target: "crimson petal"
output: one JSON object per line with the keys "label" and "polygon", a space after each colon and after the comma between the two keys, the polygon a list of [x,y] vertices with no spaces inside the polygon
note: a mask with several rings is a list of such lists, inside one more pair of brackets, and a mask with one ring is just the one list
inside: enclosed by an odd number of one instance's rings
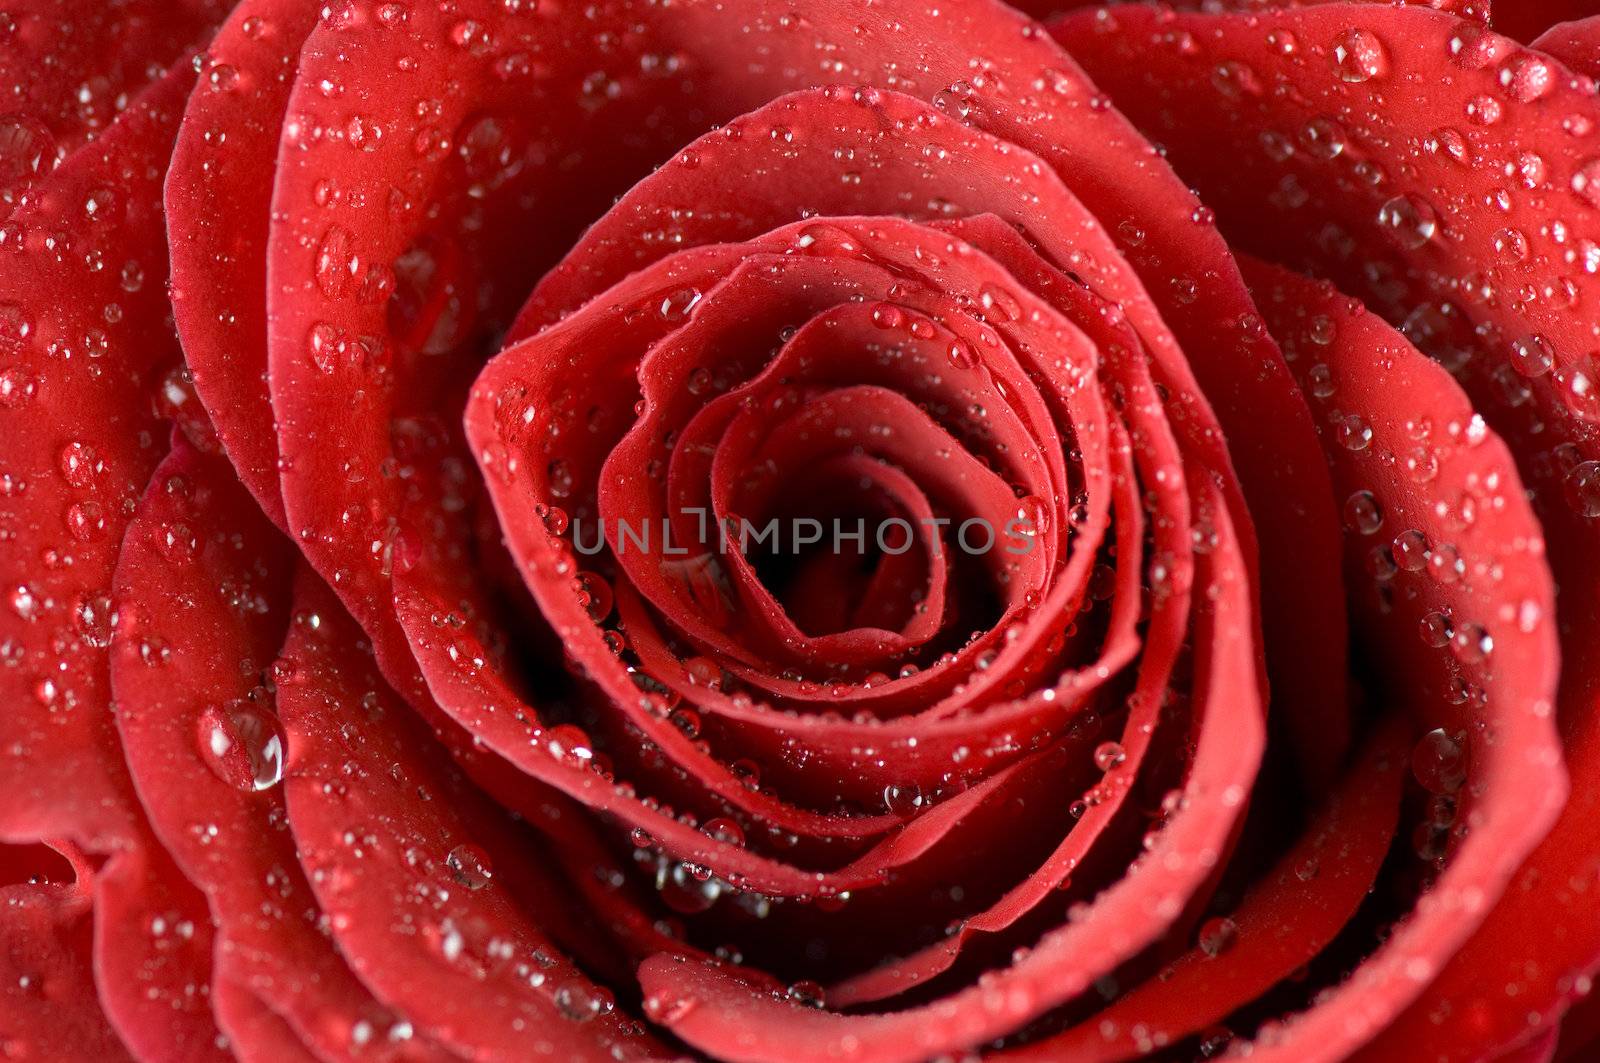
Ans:
{"label": "crimson petal", "polygon": [[[151,406],[167,359],[176,370],[177,349],[166,323],[165,260],[159,179],[193,73],[180,67],[155,84],[94,141],[49,176],[11,219],[9,231],[23,236],[19,253],[0,255],[0,289],[21,297],[0,309],[0,418],[7,432],[6,468],[0,475],[0,518],[11,536],[0,556],[0,584],[7,599],[0,620],[8,667],[0,669],[0,701],[7,791],[0,803],[0,836],[17,840],[60,835],[101,850],[133,838],[138,820],[108,707],[106,648],[112,636],[109,586],[123,527],[167,441]],[[58,233],[79,234],[66,246],[58,243]]]}

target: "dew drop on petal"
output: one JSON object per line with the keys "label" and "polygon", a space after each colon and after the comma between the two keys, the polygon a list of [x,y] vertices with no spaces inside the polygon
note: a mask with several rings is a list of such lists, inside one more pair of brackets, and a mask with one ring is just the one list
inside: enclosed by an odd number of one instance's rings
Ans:
{"label": "dew drop on petal", "polygon": [[890,784],[884,788],[883,797],[885,807],[892,814],[899,816],[909,816],[921,809],[925,801],[921,788],[915,783]]}
{"label": "dew drop on petal", "polygon": [[1433,648],[1442,648],[1448,645],[1452,637],[1451,621],[1448,615],[1435,609],[1424,615],[1419,623],[1419,635],[1424,643]]}
{"label": "dew drop on petal", "polygon": [[1349,450],[1358,452],[1366,449],[1370,444],[1373,437],[1373,429],[1363,418],[1356,414],[1349,414],[1338,422],[1336,435],[1340,444]]}
{"label": "dew drop on petal", "polygon": [[285,743],[282,731],[275,717],[250,703],[242,701],[228,705],[207,707],[199,716],[197,730],[201,758],[217,777],[237,789],[246,792],[266,790],[280,782],[284,772]]}
{"label": "dew drop on petal", "polygon": [[1539,56],[1529,53],[1523,53],[1514,57],[1502,66],[1499,72],[1499,80],[1513,99],[1525,103],[1530,103],[1548,94],[1554,86],[1555,76],[1549,63]]}
{"label": "dew drop on petal", "polygon": [[1350,495],[1346,502],[1344,511],[1347,527],[1362,535],[1373,535],[1382,527],[1383,517],[1380,506],[1373,492],[1366,490],[1358,490]]}
{"label": "dew drop on petal", "polygon": [[1574,173],[1570,181],[1571,188],[1580,199],[1591,206],[1600,207],[1600,156],[1582,164]]}
{"label": "dew drop on petal", "polygon": [[823,1007],[825,999],[824,989],[818,983],[803,979],[792,984],[787,988],[786,995],[789,1000],[806,1007],[817,1008]]}
{"label": "dew drop on petal", "polygon": [[1415,250],[1427,243],[1438,232],[1437,215],[1431,206],[1416,196],[1407,194],[1389,199],[1381,206],[1377,216],[1378,225],[1395,242],[1404,249]]}
{"label": "dew drop on petal", "polygon": [[1466,778],[1467,751],[1462,741],[1442,728],[1437,728],[1424,735],[1414,748],[1411,757],[1412,772],[1418,783],[1431,794],[1449,794],[1459,790]]}
{"label": "dew drop on petal", "polygon": [[453,880],[467,889],[477,891],[488,885],[493,876],[492,867],[487,853],[479,846],[469,843],[464,843],[450,850],[446,857],[446,866]]}
{"label": "dew drop on petal", "polygon": [[1517,338],[1512,344],[1511,355],[1511,365],[1521,375],[1532,378],[1540,377],[1550,372],[1555,363],[1555,352],[1549,340],[1537,333]]}
{"label": "dew drop on petal", "polygon": [[1359,28],[1352,28],[1344,31],[1335,38],[1330,52],[1335,73],[1343,81],[1350,83],[1362,83],[1383,75],[1388,70],[1388,57],[1381,40],[1372,32]]}
{"label": "dew drop on petal", "polygon": [[559,1013],[565,1018],[575,1023],[585,1023],[592,1020],[606,1010],[604,999],[596,989],[578,982],[571,982],[557,988],[554,995],[554,1003]]}
{"label": "dew drop on petal", "polygon": [[1582,516],[1589,518],[1600,518],[1600,461],[1590,460],[1578,464],[1567,473],[1565,484],[1568,496],[1574,507]]}
{"label": "dew drop on petal", "polygon": [[1239,930],[1233,920],[1225,917],[1214,917],[1202,923],[1198,933],[1198,944],[1201,950],[1206,956],[1214,958],[1229,950],[1236,942]]}
{"label": "dew drop on petal", "polygon": [[1123,763],[1126,758],[1125,750],[1118,742],[1108,741],[1097,746],[1094,752],[1094,761],[1097,768],[1103,772],[1107,772]]}

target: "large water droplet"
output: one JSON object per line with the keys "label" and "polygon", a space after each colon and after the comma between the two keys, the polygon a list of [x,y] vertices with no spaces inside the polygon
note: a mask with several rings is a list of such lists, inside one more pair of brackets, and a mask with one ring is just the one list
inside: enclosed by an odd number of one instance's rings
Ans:
{"label": "large water droplet", "polygon": [[22,114],[10,114],[0,119],[0,187],[10,186],[48,171],[55,163],[55,144],[53,135],[43,124]]}
{"label": "large water droplet", "polygon": [[1362,83],[1381,76],[1388,70],[1388,57],[1381,40],[1372,32],[1358,28],[1351,28],[1344,31],[1335,38],[1331,52],[1335,72],[1340,79],[1349,83]]}
{"label": "large water droplet", "polygon": [[451,876],[457,883],[470,890],[480,890],[489,884],[493,876],[492,866],[487,852],[480,847],[470,843],[464,843],[450,850],[446,857],[446,864]]}
{"label": "large water droplet", "polygon": [[1532,102],[1548,94],[1554,86],[1555,76],[1549,63],[1539,56],[1529,53],[1524,53],[1515,56],[1506,62],[1499,71],[1499,80],[1513,99],[1525,103]]}
{"label": "large water droplet", "polygon": [[1576,510],[1584,516],[1590,518],[1600,517],[1600,461],[1591,460],[1580,463],[1568,472],[1565,482],[1568,496]]}
{"label": "large water droplet", "polygon": [[1538,334],[1532,334],[1518,338],[1512,343],[1511,362],[1514,369],[1523,376],[1537,378],[1550,372],[1555,363],[1555,351],[1549,340]]}
{"label": "large water droplet", "polygon": [[1387,200],[1380,208],[1377,218],[1379,226],[1400,246],[1408,250],[1414,250],[1426,244],[1438,231],[1437,214],[1431,206],[1416,196],[1405,194]]}
{"label": "large water droplet", "polygon": [[892,814],[904,817],[911,816],[924,806],[925,800],[920,786],[914,783],[890,784],[884,788],[883,797],[886,809]]}
{"label": "large water droplet", "polygon": [[1225,917],[1214,917],[1201,924],[1198,935],[1198,944],[1203,953],[1210,957],[1217,957],[1232,947],[1237,940],[1238,932],[1237,926],[1232,920]]}
{"label": "large water droplet", "polygon": [[1431,793],[1448,794],[1460,789],[1466,778],[1467,751],[1463,743],[1442,728],[1436,728],[1425,735],[1413,749],[1411,760],[1412,772],[1418,783]]}
{"label": "large water droplet", "polygon": [[609,1009],[601,992],[592,987],[575,981],[561,986],[555,991],[554,1000],[557,1010],[564,1018],[576,1023],[588,1022]]}
{"label": "large water droplet", "polygon": [[265,790],[280,782],[284,773],[285,739],[276,718],[264,710],[241,700],[224,706],[212,706],[203,711],[198,720],[198,735],[201,757],[216,776],[239,790],[247,792]]}
{"label": "large water droplet", "polygon": [[1097,746],[1094,752],[1094,761],[1098,769],[1103,772],[1107,772],[1123,763],[1126,758],[1126,753],[1122,745],[1113,741],[1107,741]]}
{"label": "large water droplet", "polygon": [[1346,501],[1344,512],[1347,526],[1352,530],[1364,535],[1373,535],[1381,528],[1383,521],[1382,511],[1373,492],[1366,490],[1359,490],[1351,494]]}
{"label": "large water droplet", "polygon": [[1570,182],[1571,187],[1578,197],[1591,206],[1600,207],[1600,156],[1582,164],[1574,173]]}
{"label": "large water droplet", "polygon": [[342,226],[335,225],[328,228],[319,242],[314,265],[314,273],[319,289],[323,295],[331,299],[341,298],[349,293],[361,269],[360,259],[353,250],[354,237],[350,231]]}

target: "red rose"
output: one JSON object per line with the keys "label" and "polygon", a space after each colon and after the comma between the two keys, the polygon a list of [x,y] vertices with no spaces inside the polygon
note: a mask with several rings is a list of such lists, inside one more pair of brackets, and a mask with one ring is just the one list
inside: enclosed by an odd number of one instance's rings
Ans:
{"label": "red rose", "polygon": [[1262,4],[1014,10],[989,0],[574,4],[561,0],[132,0],[116,4],[26,2],[0,15],[0,235],[1,929],[0,1057],[36,1059],[948,1059],[1587,1060],[1600,1042],[1600,1010],[1582,1002],[1600,958],[1600,741],[1592,644],[1600,629],[1600,23],[1574,3]]}

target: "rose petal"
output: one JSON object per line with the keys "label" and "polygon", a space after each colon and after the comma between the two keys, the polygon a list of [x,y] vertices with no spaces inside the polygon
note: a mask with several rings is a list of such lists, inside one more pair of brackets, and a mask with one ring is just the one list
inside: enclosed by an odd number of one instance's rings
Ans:
{"label": "rose petal", "polygon": [[[440,752],[406,716],[407,710],[381,682],[352,622],[316,578],[304,572],[296,581],[295,608],[305,618],[290,629],[277,703],[290,745],[285,788],[295,845],[342,954],[375,995],[429,1036],[461,1052],[492,1059],[519,1059],[535,1053],[579,1060],[610,1058],[610,1052],[652,1051],[654,1045],[611,1008],[608,997],[555,949],[541,923],[540,868],[527,836],[512,829],[440,761]],[[485,881],[474,868],[468,883],[455,882],[447,867],[463,845],[473,861],[488,860],[492,871]],[[410,925],[405,935],[393,932],[398,919]]]}
{"label": "rose petal", "polygon": [[226,1041],[218,1030],[209,1003],[213,929],[203,896],[186,880],[153,836],[145,831],[135,847],[114,855],[95,879],[93,965],[100,1003],[122,1042],[137,1059],[227,1060]]}
{"label": "rose petal", "polygon": [[[1300,514],[1321,506],[1322,493],[1306,489],[1306,475],[1281,478],[1285,446],[1310,453],[1309,431],[1261,433],[1265,420],[1305,423],[1281,372],[1264,384],[1233,372],[1239,320],[1249,307],[1220,240],[1188,220],[1197,205],[1161,166],[1130,165],[1126,146],[1140,143],[1117,116],[1093,107],[1047,105],[1026,87],[1035,83],[1068,97],[1087,91],[1067,58],[1002,8],[985,6],[930,19],[921,12],[878,11],[864,24],[855,13],[816,11],[809,16],[814,33],[785,35],[786,11],[751,11],[741,24],[690,8],[627,35],[630,45],[707,73],[693,83],[704,95],[686,94],[674,77],[628,79],[628,92],[578,52],[553,56],[533,84],[505,85],[517,76],[517,46],[532,32],[550,32],[546,21],[497,16],[493,43],[481,35],[489,20],[411,10],[406,38],[440,39],[455,46],[413,57],[381,21],[334,18],[312,34],[292,108],[299,147],[286,153],[278,177],[273,296],[272,388],[289,469],[285,486],[292,527],[310,529],[307,552],[378,636],[380,659],[399,658],[401,647],[389,626],[382,582],[354,543],[382,542],[396,507],[380,470],[388,448],[381,427],[399,396],[438,394],[432,376],[399,371],[394,399],[380,371],[375,388],[362,384],[394,338],[380,306],[351,306],[334,271],[323,292],[314,267],[326,259],[361,265],[392,261],[418,240],[417,190],[396,176],[448,192],[472,183],[432,179],[444,160],[416,160],[478,110],[505,99],[545,116],[561,109],[533,103],[529,92],[562,94],[586,77],[602,117],[643,135],[621,159],[609,157],[610,140],[588,141],[609,154],[586,167],[576,146],[570,167],[535,169],[559,186],[536,191],[550,200],[593,203],[695,130],[807,83],[817,36],[836,38],[830,76],[869,80],[890,60],[884,44],[916,38],[915,54],[895,66],[901,84],[912,67],[926,86],[966,84],[965,58],[976,48],[1001,60],[990,81],[1017,87],[980,99],[940,89],[959,111],[973,107],[984,127],[1040,153],[1058,171],[1070,175],[1091,210],[1120,219],[1124,203],[1138,201],[1149,228],[1136,267],[1159,282],[1158,298],[1209,383],[1231,412],[1224,418],[1255,502],[1275,533],[1264,537],[1274,566],[1292,561],[1298,580],[1271,584],[1313,592],[1318,609],[1269,597],[1274,641],[1314,646],[1342,630],[1319,619],[1336,606],[1331,519],[1306,522]],[[1305,727],[1304,756],[1325,777],[1339,747],[1343,706],[1334,677],[1279,666],[1281,686]],[[509,245],[465,256],[487,276],[507,279],[541,258],[508,237],[515,227],[475,222],[470,231]],[[376,209],[327,215],[314,208],[315,186],[337,165],[354,202],[390,204],[408,220],[395,226]],[[447,62],[455,92],[419,117],[402,85]],[[1148,302],[1133,300],[1135,322],[1157,348],[1170,345],[1170,334]],[[453,199],[427,212],[452,239],[466,205]],[[1166,292],[1172,276],[1188,276],[1207,294],[1187,305]],[[318,426],[339,422],[354,426],[336,449],[318,444]],[[324,83],[362,100],[362,112],[320,97]],[[1292,536],[1275,534],[1279,524],[1291,525],[1303,548],[1292,558],[1276,556]],[[1245,336],[1270,368],[1277,358],[1264,336]],[[719,61],[724,55],[745,57],[755,45],[768,57],[763,64]],[[337,60],[355,50],[369,59],[352,72]],[[494,204],[520,203],[505,187],[491,190]],[[353,522],[371,527],[366,534],[330,533]],[[420,257],[446,270],[440,255],[423,244]],[[562,130],[540,141],[541,151],[564,141]],[[338,255],[316,253],[331,232]],[[1306,546],[1308,534],[1328,540],[1326,551]],[[1235,519],[1246,536],[1244,506],[1235,504]],[[336,370],[331,381],[315,366],[320,351],[324,366]],[[1260,419],[1263,402],[1284,416]]]}
{"label": "rose petal", "polygon": [[1560,23],[1584,19],[1594,13],[1592,5],[1583,0],[1503,0],[1496,8],[1491,23],[1497,31],[1522,41],[1533,41],[1542,33],[1546,33]]}
{"label": "rose petal", "polygon": [[[1507,447],[1486,431],[1451,377],[1376,317],[1331,288],[1277,267],[1247,262],[1246,273],[1264,315],[1330,423],[1324,441],[1337,488],[1371,506],[1347,541],[1348,565],[1362,645],[1383,683],[1385,699],[1403,700],[1422,726],[1465,735],[1469,760],[1461,810],[1470,824],[1425,899],[1351,979],[1255,1048],[1268,1059],[1301,1059],[1310,1045],[1329,1055],[1355,1050],[1416,999],[1457,951],[1482,939],[1472,936],[1522,860],[1563,808],[1567,784],[1553,718],[1558,667],[1553,594],[1540,527],[1530,512]],[[1383,1032],[1381,1052],[1442,1052],[1434,1031],[1408,1042],[1398,1027]],[[1448,524],[1437,499],[1469,499],[1478,515],[1468,524]],[[1428,637],[1443,622],[1453,634],[1448,648],[1430,646]],[[1369,574],[1367,553],[1385,549],[1392,562]],[[1457,1050],[1476,1054],[1484,1042],[1476,1036]]]}
{"label": "rose petal", "polygon": [[[1119,304],[1179,384],[1190,380],[1190,368],[1170,358],[1173,325],[1219,418],[1249,494],[1253,519],[1269,526],[1262,539],[1268,571],[1294,571],[1295,578],[1264,582],[1272,655],[1273,683],[1314,785],[1329,774],[1343,744],[1343,625],[1337,622],[1340,598],[1334,564],[1334,521],[1322,487],[1309,432],[1298,427],[1305,415],[1287,375],[1273,369],[1276,353],[1262,354],[1263,373],[1239,375],[1230,360],[1209,357],[1218,329],[1227,328],[1229,346],[1241,340],[1232,332],[1249,314],[1246,306],[1224,320],[1225,296],[1195,297],[1191,285],[1228,275],[1212,265],[1185,274],[1181,259],[1208,255],[1213,234],[1189,220],[1197,208],[1152,170],[1139,174],[1140,191],[1100,171],[1122,166],[1121,158],[1077,156],[1091,144],[1127,144],[1125,131],[1059,129],[1089,117],[1070,105],[1048,110],[1020,129],[1008,101],[983,95],[948,104],[975,126],[1014,144],[951,123],[894,93],[813,92],[777,101],[735,123],[735,135],[705,137],[632,190],[541,283],[511,334],[524,335],[668,250],[646,236],[668,226],[675,236],[671,248],[746,238],[795,216],[907,211],[897,194],[910,182],[928,191],[930,208],[994,213],[1023,225],[1063,266],[1087,276],[1096,292]],[[1140,275],[1160,277],[1147,296],[1102,230],[1116,222],[1139,244],[1126,250]],[[682,211],[682,204],[725,201],[732,195],[742,204],[740,212]],[[1055,91],[1071,96],[1074,73],[1049,69]],[[1126,218],[1123,195],[1141,204],[1137,218]],[[925,139],[942,149],[931,153],[918,150]],[[1269,419],[1254,412],[1266,408],[1280,411]],[[1270,421],[1272,438],[1258,438]],[[1062,140],[1040,139],[1052,129]]]}
{"label": "rose petal", "polygon": [[39,847],[5,848],[6,880],[0,887],[0,956],[0,1028],[4,1029],[3,1049],[14,1056],[46,1055],[63,1059],[123,1060],[129,1058],[101,1009],[93,979],[91,950],[93,873],[80,853],[65,843],[59,843],[62,855],[28,852]]}
{"label": "rose petal", "polygon": [[1600,77],[1600,17],[1581,17],[1571,21],[1557,22],[1532,41],[1531,48],[1541,51],[1559,60],[1572,70],[1593,77]]}
{"label": "rose petal", "polygon": [[1201,614],[1196,643],[1210,650],[1199,679],[1206,707],[1195,727],[1197,746],[1183,807],[1174,814],[1139,867],[1094,900],[1082,919],[1050,933],[1009,968],[991,972],[982,983],[927,1005],[883,1015],[851,1016],[809,1010],[750,987],[722,969],[664,956],[653,958],[640,967],[640,981],[654,1009],[674,1033],[702,1051],[735,1061],[791,1059],[797,1051],[808,1056],[881,1061],[922,1059],[999,1037],[1087,989],[1091,982],[1149,944],[1184,907],[1176,898],[1191,896],[1227,844],[1236,810],[1256,769],[1265,733],[1255,692],[1257,679],[1253,632],[1239,624],[1248,587],[1238,546],[1215,488],[1206,502],[1218,512],[1218,546],[1205,560],[1203,586],[1215,579],[1215,597]]}
{"label": "rose petal", "polygon": [[[365,1055],[441,1058],[449,1054],[424,1038],[393,1040],[401,1021],[374,1002],[318,927],[320,913],[291,838],[280,827],[286,814],[280,785],[288,750],[269,692],[270,670],[288,626],[293,560],[288,543],[267,523],[224,460],[197,452],[180,437],[154,476],[119,558],[114,600],[122,623],[111,666],[122,740],[139,794],[155,830],[184,872],[205,894],[219,930],[214,984],[261,1002],[282,1019],[292,1045],[337,1058],[370,1038]],[[280,1026],[260,1019],[247,1000],[233,1000],[231,1014],[251,1023],[252,1030],[236,1029],[218,1012],[236,1050],[258,1055],[253,1031],[283,1042]],[[138,650],[146,640],[159,640],[168,653],[154,666]]]}
{"label": "rose petal", "polygon": [[24,193],[115,120],[128,99],[136,97],[186,48],[200,43],[205,30],[220,18],[222,4],[197,0],[139,0],[110,6],[90,0],[26,0],[9,6],[0,29],[0,82],[8,86],[7,113],[0,120],[0,219],[11,213]]}
{"label": "rose petal", "polygon": [[[1566,132],[1596,120],[1592,96],[1550,59],[1429,12],[1362,8],[1358,24],[1383,42],[1386,74],[1363,82],[1338,78],[1328,48],[1357,15],[1330,7],[1242,22],[1185,15],[1157,27],[1137,8],[1120,12],[1121,44],[1073,17],[1056,30],[1148,130],[1168,143],[1174,160],[1244,244],[1329,275],[1401,321],[1423,346],[1458,365],[1473,402],[1517,454],[1543,519],[1569,647],[1561,683],[1568,758],[1578,785],[1558,826],[1530,862],[1527,881],[1545,887],[1514,890],[1396,1028],[1421,1044],[1435,1026],[1427,1018],[1443,1000],[1497,999],[1507,984],[1518,984],[1518,1008],[1474,1008],[1470,1035],[1450,1047],[1468,1056],[1523,1035],[1527,1014],[1560,1011],[1576,978],[1594,968],[1600,946],[1592,934],[1539,935],[1543,962],[1530,971],[1522,942],[1562,904],[1574,854],[1591,851],[1593,728],[1589,727],[1594,684],[1583,648],[1595,628],[1594,523],[1582,513],[1589,444],[1589,326],[1567,301],[1478,300],[1473,292],[1551,287],[1583,302],[1592,297],[1585,236],[1571,250],[1523,243],[1530,233],[1584,231],[1596,211],[1571,184],[1586,164],[1582,139]],[[1218,167],[1214,161],[1251,157],[1262,129],[1295,131],[1322,121],[1292,165]],[[1267,88],[1281,77],[1297,90],[1220,100],[1209,76],[1221,62],[1248,63]],[[1186,30],[1206,46],[1191,60],[1145,46]],[[1159,68],[1160,87],[1132,83],[1125,50],[1136,42],[1143,69]],[[1380,192],[1361,192],[1345,176],[1379,166],[1392,182]],[[1306,213],[1339,226],[1322,242],[1303,240]],[[1388,91],[1413,75],[1440,89],[1411,95]],[[1284,57],[1266,42],[1286,30],[1297,41],[1297,55]],[[1436,73],[1454,50],[1458,57],[1446,83]],[[1465,289],[1431,279],[1474,276]],[[1475,129],[1470,118],[1492,114],[1496,121]],[[1503,186],[1510,194],[1508,213],[1497,210]],[[1522,846],[1537,832],[1518,830]]]}
{"label": "rose petal", "polygon": [[1370,891],[1395,833],[1405,769],[1412,744],[1412,727],[1401,719],[1390,719],[1369,738],[1358,759],[1304,831],[1299,841],[1265,872],[1229,916],[1234,936],[1223,957],[1195,947],[1163,970],[1158,978],[1143,982],[1083,1023],[1023,1048],[998,1054],[1001,1059],[1071,1059],[1085,1063],[1133,1058],[1154,1045],[1174,1044],[1219,1022],[1284,979],[1313,958],[1336,937]]}
{"label": "rose petal", "polygon": [[316,6],[303,0],[241,0],[211,42],[196,90],[190,95],[167,173],[165,205],[172,260],[172,308],[196,390],[246,486],[276,524],[286,526],[278,472],[278,451],[267,384],[266,315],[268,216],[280,132],[302,43],[316,22]]}
{"label": "rose petal", "polygon": [[[0,836],[15,839],[62,835],[99,850],[134,837],[137,817],[107,705],[105,649],[112,635],[108,586],[130,503],[140,494],[167,440],[150,408],[163,363],[179,353],[166,325],[165,262],[159,179],[193,73],[180,66],[149,89],[84,151],[80,151],[47,178],[8,223],[24,239],[20,253],[0,255],[0,289],[18,295],[0,307],[0,414],[8,439],[0,482],[0,517],[10,537],[0,556],[0,636],[8,666],[0,670],[7,798],[0,806]],[[75,234],[70,251],[56,246],[59,233]]]}

